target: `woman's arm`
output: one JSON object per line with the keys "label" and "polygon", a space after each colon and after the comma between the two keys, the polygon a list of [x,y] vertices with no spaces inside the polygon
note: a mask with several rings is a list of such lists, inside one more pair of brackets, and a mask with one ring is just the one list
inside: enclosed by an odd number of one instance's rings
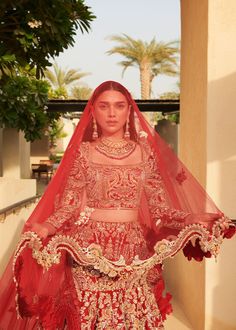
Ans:
{"label": "woman's arm", "polygon": [[53,235],[65,224],[69,221],[76,221],[79,215],[81,208],[85,203],[86,196],[85,187],[86,184],[85,179],[85,174],[87,161],[86,156],[84,153],[84,149],[86,146],[82,143],[81,147],[77,152],[73,165],[70,170],[64,190],[61,196],[58,194],[56,197],[54,204],[55,208],[53,213],[47,218],[45,222],[41,223],[26,224],[26,228],[31,231],[34,231],[41,239],[45,239],[48,236]]}
{"label": "woman's arm", "polygon": [[145,178],[146,176],[145,185],[145,192],[150,212],[152,217],[155,222],[157,227],[161,225],[162,226],[174,228],[179,229],[184,225],[186,218],[191,216],[192,214],[179,209],[172,208],[168,205],[167,198],[163,182],[154,153],[149,145],[145,145],[145,151],[146,157],[145,164]]}
{"label": "woman's arm", "polygon": [[75,220],[79,215],[83,201],[85,197],[85,187],[86,183],[85,178],[85,167],[86,161],[85,156],[83,152],[83,148],[80,148],[77,155],[68,177],[65,188],[63,192],[62,196],[57,196],[55,203],[55,210],[45,223],[49,227],[49,232],[53,232],[53,228],[58,229],[64,225],[68,220]]}

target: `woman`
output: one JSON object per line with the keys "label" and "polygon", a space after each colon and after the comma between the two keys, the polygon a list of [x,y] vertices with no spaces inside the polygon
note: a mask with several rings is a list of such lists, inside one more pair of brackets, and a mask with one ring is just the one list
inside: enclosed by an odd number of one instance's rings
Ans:
{"label": "woman", "polygon": [[[163,295],[164,285],[161,272],[163,259],[174,256],[181,248],[188,259],[194,258],[200,261],[204,257],[216,256],[220,245],[224,237],[231,237],[235,231],[233,224],[215,205],[208,195],[166,144],[150,127],[139,111],[129,92],[117,82],[109,81],[100,85],[94,92],[88,103],[78,126],[71,140],[61,164],[43,197],[28,221],[14,257],[14,286],[9,279],[1,300],[6,306],[0,317],[0,325],[5,329],[149,329],[162,329],[166,314],[171,313],[170,294]],[[23,319],[16,319],[12,304],[13,300],[11,294],[16,291],[17,312]],[[7,271],[5,278],[11,277]]]}

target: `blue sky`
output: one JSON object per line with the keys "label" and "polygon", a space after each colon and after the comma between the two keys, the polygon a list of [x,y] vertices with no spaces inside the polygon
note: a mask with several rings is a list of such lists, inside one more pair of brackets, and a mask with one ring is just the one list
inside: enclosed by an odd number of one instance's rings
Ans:
{"label": "blue sky", "polygon": [[[136,39],[141,39],[149,42],[154,37],[159,41],[169,42],[180,39],[180,5],[179,0],[85,0],[86,5],[90,6],[97,17],[92,23],[90,32],[82,34],[79,30],[75,38],[76,42],[73,48],[71,47],[62,53],[56,60],[59,65],[64,68],[69,68],[80,69],[84,72],[91,72],[89,76],[83,78],[81,81],[93,89],[102,82],[106,80],[115,80],[120,82],[126,86],[131,92],[135,98],[140,98],[140,89],[139,70],[136,68],[128,68],[122,79],[122,67],[116,64],[124,58],[118,55],[107,55],[106,52],[115,45],[112,41],[108,40],[107,37],[115,34],[120,34],[124,33]],[[164,92],[176,90],[176,78],[160,76],[154,79],[153,86],[153,97],[157,97]]]}

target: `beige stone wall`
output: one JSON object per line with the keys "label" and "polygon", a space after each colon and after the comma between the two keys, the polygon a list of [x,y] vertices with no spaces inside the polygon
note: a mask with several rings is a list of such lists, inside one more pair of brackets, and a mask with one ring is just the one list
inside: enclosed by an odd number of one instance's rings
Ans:
{"label": "beige stone wall", "polygon": [[26,220],[27,220],[36,204],[32,204],[31,206],[27,208],[23,207],[17,214],[9,214],[3,223],[0,222],[0,278],[19,240],[21,231]]}
{"label": "beige stone wall", "polygon": [[[210,194],[219,207],[230,217],[236,218],[236,206],[235,202],[236,190],[236,115],[235,107],[236,101],[236,45],[235,41],[236,35],[236,2],[233,0],[209,0],[208,51],[208,88],[207,111],[207,177],[206,185],[207,189]],[[209,260],[206,264],[206,277],[205,288],[206,294],[205,298],[206,304],[206,329],[223,330],[231,330],[236,329],[235,299],[236,295],[236,266],[234,254],[236,250],[236,239],[232,241],[226,242],[223,247],[217,263]]]}
{"label": "beige stone wall", "polygon": [[31,178],[31,169],[29,160],[30,158],[30,142],[26,142],[23,132],[20,132],[19,135],[19,154],[20,172],[20,178],[24,179],[28,179]]}
{"label": "beige stone wall", "polygon": [[48,145],[49,145],[47,136],[43,136],[42,139],[38,140],[35,141],[31,143],[30,152],[30,164],[38,164],[40,161],[41,160],[49,159],[49,154]]}
{"label": "beige stone wall", "polygon": [[[236,192],[236,137],[236,114],[235,110],[236,96],[236,63],[235,59],[236,49],[235,39],[236,33],[236,2],[232,0],[203,0],[199,1],[181,0],[182,33],[181,48],[181,111],[180,134],[180,156],[184,162],[206,189],[220,209],[232,218],[236,218],[235,200]],[[235,253],[236,239],[224,242],[217,264],[214,260],[208,260],[202,263],[187,262],[181,254],[166,264],[166,278],[170,288],[183,309],[194,330],[229,330],[236,329],[236,318],[235,307],[236,287],[235,283],[236,273]]]}
{"label": "beige stone wall", "polygon": [[3,167],[2,160],[3,144],[3,130],[4,129],[0,128],[0,178],[3,174]]}
{"label": "beige stone wall", "polygon": [[35,196],[36,192],[36,180],[31,180],[30,157],[30,144],[25,141],[23,133],[14,129],[6,128],[2,130],[1,158],[0,160],[2,164],[2,175],[0,178],[0,209],[7,207],[15,203],[28,198]]}
{"label": "beige stone wall", "polygon": [[0,210],[13,204],[23,200],[27,199],[36,195],[36,180],[28,179],[22,179],[6,178],[0,177]]}
{"label": "beige stone wall", "polygon": [[[207,186],[218,205],[230,216],[236,218],[236,213],[235,197],[236,195],[236,164],[236,112],[235,108],[236,100],[236,23],[236,1],[232,0],[227,0],[227,6],[225,0],[211,0],[209,3],[209,35],[208,58],[208,88],[207,121],[208,125],[207,146]],[[218,177],[217,183],[214,185],[214,177]]]}
{"label": "beige stone wall", "polygon": [[[179,156],[203,186],[206,180],[206,118],[207,96],[207,27],[208,5],[207,0],[197,1],[182,0],[181,3],[181,27],[182,31],[181,36],[181,110],[179,140]],[[167,283],[195,330],[204,330],[205,290],[205,263],[190,262],[186,260],[181,251],[173,260],[169,260],[165,265],[165,271]]]}

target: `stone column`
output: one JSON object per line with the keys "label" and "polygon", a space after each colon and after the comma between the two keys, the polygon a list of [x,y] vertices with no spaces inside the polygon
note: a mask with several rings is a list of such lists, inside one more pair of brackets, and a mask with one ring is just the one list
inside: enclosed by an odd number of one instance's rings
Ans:
{"label": "stone column", "polygon": [[0,128],[0,177],[3,176],[3,168],[2,159],[3,143],[3,130],[4,129]]}
{"label": "stone column", "polygon": [[[205,186],[206,175],[205,171],[206,167],[206,126],[207,86],[207,37],[208,15],[208,0],[195,1],[183,0],[181,4],[181,95],[180,104],[181,108],[180,119],[179,146],[179,156],[200,182]],[[194,330],[204,330],[204,313],[205,305],[204,301],[205,291],[205,267],[204,263],[189,262],[185,258],[181,251],[174,259],[167,262],[165,272],[168,285],[189,320],[194,327]]]}
{"label": "stone column", "polygon": [[[236,13],[236,1],[232,0],[209,0],[208,9],[208,58],[207,65],[208,69],[207,92],[207,112],[206,123],[207,127],[206,146],[207,159],[206,178],[206,186],[207,190],[220,209],[230,217],[236,219],[236,213],[235,201],[236,197],[236,112],[235,108],[236,100]],[[213,259],[206,262],[205,274],[206,278],[205,287],[205,329],[228,330],[236,329],[236,317],[235,308],[236,286],[235,280],[236,276],[236,265],[235,261],[236,239],[225,242],[219,256],[216,264]]]}
{"label": "stone column", "polygon": [[[236,99],[236,45],[235,41],[236,31],[236,2],[232,0],[203,0],[199,1],[181,0],[181,25],[182,29],[181,46],[181,111],[179,156],[204,187],[220,209],[232,218],[236,218],[235,200],[236,192],[236,113],[235,109]],[[166,264],[166,274],[169,285],[192,325],[194,330],[232,330],[236,328],[236,314],[234,310],[236,292],[235,277],[236,279],[235,249],[236,239],[224,242],[217,264],[214,260],[207,260],[201,263],[189,262],[181,255]]]}
{"label": "stone column", "polygon": [[30,179],[30,144],[25,140],[22,132],[17,132],[17,130],[9,128],[4,128],[2,134],[2,150],[1,154],[2,172],[2,177],[0,177],[0,209],[6,207],[15,203],[33,196],[36,194],[36,180]]}
{"label": "stone column", "polygon": [[20,150],[19,133],[17,130],[10,128],[5,128],[3,131],[3,150],[2,154],[3,172],[3,177],[6,178],[11,178],[20,179],[21,175],[20,166]]}

